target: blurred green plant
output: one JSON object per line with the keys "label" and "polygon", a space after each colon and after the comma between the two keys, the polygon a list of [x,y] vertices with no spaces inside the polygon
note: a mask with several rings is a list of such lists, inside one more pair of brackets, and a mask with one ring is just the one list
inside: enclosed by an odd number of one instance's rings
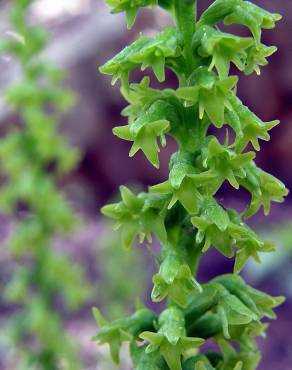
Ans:
{"label": "blurred green plant", "polygon": [[[112,320],[128,314],[133,305],[134,298],[144,299],[144,296],[138,297],[143,292],[143,288],[146,283],[148,272],[144,267],[144,258],[136,248],[132,248],[126,255],[121,247],[121,232],[112,233],[112,222],[103,222],[102,227],[103,233],[98,242],[99,247],[97,264],[98,268],[99,278],[97,286],[99,303],[103,310],[107,310],[107,317]],[[126,270],[128,279],[124,279]]]}
{"label": "blurred green plant", "polygon": [[[236,95],[237,77],[228,75],[231,63],[244,73],[260,72],[260,67],[267,64],[266,58],[277,49],[261,44],[262,29],[273,28],[281,16],[266,11],[250,2],[242,0],[217,0],[197,19],[197,0],[107,0],[113,12],[126,12],[128,26],[132,26],[140,7],[159,5],[170,13],[175,22],[176,27],[168,27],[155,37],[141,37],[100,68],[101,72],[113,76],[113,82],[121,80],[121,92],[130,105],[122,112],[128,119],[128,125],[114,128],[113,133],[121,139],[133,142],[130,156],[141,150],[153,166],[159,167],[159,140],[162,146],[166,146],[166,135],[173,136],[180,148],[170,159],[169,178],[163,183],[150,187],[148,191],[137,195],[123,185],[120,189],[121,201],[104,207],[101,212],[116,221],[116,228],[122,228],[122,244],[129,248],[137,238],[151,242],[153,233],[161,243],[161,253],[158,259],[161,268],[153,278],[152,301],[157,302],[167,299],[167,307],[159,315],[140,307],[134,315],[108,323],[95,308],[94,315],[100,328],[95,338],[101,344],[108,343],[114,361],[118,363],[120,346],[124,342],[130,342],[131,353],[135,369],[142,370],[256,370],[261,356],[254,337],[265,335],[267,324],[263,322],[263,318],[276,318],[273,309],[283,302],[283,297],[274,298],[247,285],[238,275],[250,257],[260,263],[259,253],[274,251],[273,243],[262,240],[242,219],[254,215],[261,207],[267,215],[272,201],[281,202],[288,193],[283,183],[259,168],[254,161],[255,152],[246,150],[249,143],[259,151],[259,139],[269,140],[269,130],[280,121],[264,123],[242,103]],[[200,256],[213,246],[226,257],[235,257],[234,274],[221,276],[201,286],[195,278]],[[236,189],[241,186],[251,193],[251,202],[242,215],[231,209],[226,209],[214,197],[225,180]],[[150,66],[159,82],[165,81],[165,68],[172,69],[180,83],[177,89],[155,89],[150,86],[150,78],[146,77],[139,83],[129,83],[130,72],[137,67],[143,70]],[[220,30],[219,25],[222,21],[227,25],[235,23],[246,26],[253,37],[238,37]],[[227,124],[226,137],[224,144],[207,132],[211,124],[219,129]],[[217,346],[217,353],[201,351],[200,347],[211,339]],[[234,141],[230,142],[228,131],[234,131]]]}
{"label": "blurred green plant", "polygon": [[62,113],[71,106],[74,100],[71,92],[62,87],[62,72],[44,60],[41,55],[46,45],[48,36],[43,28],[28,23],[31,0],[13,0],[10,5],[11,36],[0,42],[0,54],[12,57],[20,66],[22,77],[8,87],[5,96],[7,103],[20,118],[0,140],[0,157],[2,181],[0,195],[0,211],[12,216],[17,222],[8,242],[10,253],[13,260],[11,278],[4,291],[4,298],[18,307],[2,332],[10,342],[20,369],[61,369],[80,370],[78,352],[63,325],[61,313],[63,309],[71,310],[76,309],[88,299],[90,290],[82,270],[69,258],[52,248],[53,237],[62,235],[71,231],[76,223],[73,209],[58,188],[58,180],[74,167],[79,157],[78,152],[69,146],[58,132],[58,124]]}

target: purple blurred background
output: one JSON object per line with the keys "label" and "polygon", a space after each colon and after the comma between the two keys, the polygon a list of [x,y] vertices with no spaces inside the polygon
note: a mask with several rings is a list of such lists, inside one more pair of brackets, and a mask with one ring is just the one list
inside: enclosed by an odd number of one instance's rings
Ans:
{"label": "purple blurred background", "polygon": [[[80,149],[82,157],[78,168],[63,181],[63,187],[79,212],[86,220],[84,227],[67,242],[57,241],[57,247],[64,250],[86,269],[88,277],[97,288],[93,303],[100,304],[102,285],[99,280],[102,262],[104,234],[109,230],[100,219],[99,208],[115,195],[120,184],[128,184],[144,186],[166,180],[168,160],[175,147],[171,141],[161,154],[161,170],[155,170],[139,152],[132,160],[128,158],[129,144],[120,140],[112,135],[111,128],[126,121],[119,114],[125,103],[120,95],[118,86],[111,87],[110,78],[99,74],[97,68],[136,37],[141,30],[147,34],[152,34],[170,21],[167,15],[161,11],[142,10],[135,26],[130,32],[126,29],[124,17],[120,15],[111,15],[102,0],[39,0],[34,2],[31,14],[32,21],[46,25],[51,34],[51,39],[45,54],[49,60],[67,70],[67,84],[76,92],[77,100],[75,107],[63,118],[61,130],[71,143]],[[287,0],[261,0],[254,3],[284,15],[276,30],[264,31],[263,40],[267,45],[277,45],[279,49],[277,54],[271,57],[269,66],[263,68],[261,76],[241,76],[239,87],[239,96],[251,109],[265,121],[280,119],[282,123],[272,131],[272,141],[261,143],[261,151],[257,157],[258,165],[284,181],[288,188],[292,187],[292,106],[292,2]],[[285,204],[273,206],[270,217],[266,219],[259,215],[250,222],[264,234],[268,234],[278,242],[280,251],[274,256],[265,258],[262,266],[249,265],[244,273],[249,282],[272,294],[288,296],[288,301],[278,310],[279,320],[272,323],[268,333],[268,339],[260,341],[264,358],[260,370],[292,370],[292,342],[291,338],[292,322],[292,230],[289,225],[292,220],[292,200],[289,196]],[[86,369],[96,369],[97,348],[89,342],[96,329],[90,314],[91,301],[80,313],[68,318],[68,327],[77,337],[86,359]],[[211,252],[203,261],[200,271],[201,281],[205,281],[218,274],[231,270],[231,263]],[[0,85],[1,92],[13,81],[19,78],[19,70],[12,60],[2,57],[0,64]],[[242,209],[247,199],[246,194],[234,191],[225,185],[219,195],[224,202]],[[14,117],[0,97],[0,133],[4,132]],[[9,28],[7,21],[7,7],[10,2],[0,1],[0,35],[7,35]],[[9,228],[12,221],[4,219],[0,226],[2,234]],[[150,286],[150,277],[141,278],[141,284],[132,290],[138,292],[146,282]],[[97,369],[107,370],[113,367],[101,359]],[[167,73],[167,82],[172,85],[176,82],[171,73]],[[9,258],[0,251],[0,265]],[[4,321],[7,310],[4,304],[0,312]],[[247,31],[241,28],[235,30],[246,36]],[[211,1],[197,1],[206,7]],[[155,267],[150,262],[149,277]],[[141,256],[133,256],[140,261]],[[99,359],[104,355],[99,353]]]}

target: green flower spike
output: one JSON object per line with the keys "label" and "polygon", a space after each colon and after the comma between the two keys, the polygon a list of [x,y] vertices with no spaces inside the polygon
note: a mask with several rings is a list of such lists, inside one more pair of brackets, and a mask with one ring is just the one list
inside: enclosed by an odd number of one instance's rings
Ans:
{"label": "green flower spike", "polygon": [[190,214],[196,214],[199,210],[203,198],[199,191],[202,186],[212,183],[214,180],[214,175],[209,171],[198,173],[198,170],[194,166],[194,156],[190,153],[182,151],[179,151],[172,156],[170,163],[170,169],[169,180],[163,183],[150,187],[151,192],[163,194],[172,194],[172,198],[167,209],[171,209],[178,200]]}
{"label": "green flower spike", "polygon": [[148,332],[144,332],[139,337],[150,343],[145,351],[149,354],[158,350],[165,360],[170,369],[171,370],[182,370],[181,357],[188,349],[193,349],[200,346],[204,343],[204,340],[200,338],[191,338],[186,336],[184,317],[182,311],[175,307],[172,307],[167,309],[160,315],[158,324],[159,328],[158,333]]}
{"label": "green flower spike", "polygon": [[164,218],[159,211],[165,202],[165,198],[157,195],[151,194],[141,193],[137,196],[124,186],[121,186],[120,189],[122,200],[121,202],[107,205],[102,208],[102,213],[111,218],[117,220],[116,228],[122,227],[122,243],[126,248],[131,246],[138,234],[140,237],[140,242],[143,242],[146,236],[150,243],[152,239],[151,234],[154,231],[162,243],[165,243],[167,239],[164,223]]}
{"label": "green flower spike", "polygon": [[[242,103],[240,99],[233,95],[230,95],[229,100],[232,107],[232,115],[226,115],[227,122],[233,127],[237,134],[237,137],[235,143],[235,148],[238,153],[245,149],[250,141],[256,151],[260,151],[259,139],[266,141],[270,141],[270,136],[268,132],[269,131],[281,122],[278,120],[271,121],[266,123],[261,120],[253,113]],[[240,122],[239,124],[236,122]]]}
{"label": "green flower spike", "polygon": [[124,319],[120,319],[109,323],[103,317],[100,312],[97,308],[93,308],[93,314],[96,321],[99,327],[101,328],[98,333],[93,339],[94,341],[98,341],[100,345],[107,343],[109,343],[111,355],[113,360],[117,365],[119,362],[119,355],[121,346],[123,342],[130,342],[138,336],[142,331],[147,330],[153,328],[153,323],[156,317],[153,312],[145,308],[140,309],[136,313],[129,317]]}
{"label": "green flower spike", "polygon": [[216,127],[221,128],[224,123],[224,113],[225,107],[230,108],[228,97],[230,93],[237,84],[238,78],[233,76],[220,80],[214,73],[209,71],[206,67],[198,67],[190,78],[190,86],[179,88],[176,93],[178,97],[184,100],[187,106],[198,104],[199,108],[199,118],[203,119],[205,112],[211,121]]}
{"label": "green flower spike", "polygon": [[113,133],[120,138],[129,141],[134,141],[129,155],[132,157],[141,149],[147,158],[152,164],[154,167],[159,168],[159,161],[158,154],[160,150],[156,140],[159,136],[163,147],[166,144],[165,135],[168,131],[170,127],[169,121],[162,118],[167,115],[166,111],[173,109],[171,105],[163,101],[159,100],[154,103],[144,112],[143,111],[136,121],[126,126],[117,127],[113,129]]}
{"label": "green flower spike", "polygon": [[193,43],[195,47],[199,44],[198,52],[201,57],[212,57],[211,63],[209,67],[209,72],[215,67],[218,72],[220,79],[225,79],[228,77],[231,61],[242,72],[245,68],[245,62],[247,58],[246,50],[253,44],[253,38],[243,38],[219,31],[212,27],[208,26],[204,26],[196,32]]}
{"label": "green flower spike", "polygon": [[[214,0],[197,21],[199,0],[110,0],[113,11],[127,11],[129,25],[133,25],[139,6],[158,5],[169,13],[175,26],[166,28],[154,37],[142,37],[124,50],[101,68],[103,72],[113,76],[113,80],[121,79],[121,93],[129,105],[121,112],[128,120],[126,126],[114,128],[114,135],[132,142],[130,157],[140,149],[155,167],[159,166],[159,138],[163,147],[166,143],[166,134],[175,140],[179,150],[172,155],[169,164],[169,174],[164,182],[150,187],[147,193],[133,194],[126,188],[121,188],[122,200],[118,203],[103,207],[103,213],[118,221],[116,227],[122,227],[122,242],[128,247],[138,235],[142,242],[145,237],[150,241],[154,232],[160,243],[159,254],[156,258],[159,270],[153,277],[152,302],[168,301],[151,327],[142,331],[140,324],[133,330],[122,322],[108,339],[113,345],[116,358],[121,341],[130,337],[131,356],[135,370],[256,370],[260,358],[256,337],[265,336],[268,325],[264,320],[275,317],[273,309],[283,302],[283,297],[271,297],[250,287],[237,275],[250,257],[259,263],[261,253],[274,251],[273,243],[263,240],[248,226],[244,223],[240,214],[234,210],[222,207],[216,200],[216,193],[225,181],[238,190],[241,185],[252,195],[245,216],[251,216],[263,207],[266,214],[269,210],[271,201],[282,201],[288,191],[282,183],[256,166],[254,152],[246,149],[251,143],[256,151],[260,149],[259,140],[270,140],[269,131],[280,122],[276,121],[264,123],[237,99],[236,85],[239,78],[229,75],[232,64],[245,74],[258,73],[276,49],[261,43],[262,29],[273,27],[280,16],[266,11],[246,0]],[[225,275],[200,286],[196,279],[201,255],[212,246],[226,257],[234,257],[234,274]],[[129,83],[130,72],[137,68],[141,69],[152,68],[158,82],[164,82],[166,68],[172,71],[177,79],[177,89],[160,86],[154,88],[150,77],[145,77],[138,83]],[[243,25],[250,30],[252,37],[238,37],[221,30],[222,23]],[[220,141],[210,133],[212,126],[222,130],[224,125],[228,125],[225,142]],[[216,353],[199,348],[205,339],[218,345]],[[230,130],[234,131],[234,140],[229,142]],[[104,326],[101,333],[109,333]]]}
{"label": "green flower spike", "polygon": [[195,280],[189,267],[179,255],[169,246],[165,249],[167,254],[160,266],[159,273],[153,276],[153,282],[154,285],[151,296],[153,302],[159,302],[166,298],[167,296],[180,306],[185,307],[187,306],[189,296],[194,292],[201,292],[201,288],[198,282]]}
{"label": "green flower spike", "polygon": [[105,74],[113,76],[113,84],[120,78],[125,89],[128,85],[128,77],[130,72],[134,69],[140,66],[142,70],[143,70],[151,66],[159,82],[165,81],[165,64],[168,59],[180,57],[181,51],[181,43],[180,34],[173,28],[169,27],[153,38],[142,36],[132,44],[124,49],[118,54],[100,68],[100,71]]}
{"label": "green flower spike", "polygon": [[127,22],[128,28],[132,27],[136,19],[137,14],[140,8],[143,7],[153,6],[157,5],[157,0],[105,0],[107,5],[111,7],[113,13],[126,12]]}
{"label": "green flower spike", "polygon": [[245,167],[255,156],[255,152],[249,152],[241,154],[237,154],[233,151],[229,149],[225,146],[221,145],[216,137],[212,137],[209,142],[207,146],[202,149],[202,157],[203,167],[209,169],[218,176],[221,182],[227,179],[231,186],[237,189],[240,187],[236,178],[245,178],[246,174]]}

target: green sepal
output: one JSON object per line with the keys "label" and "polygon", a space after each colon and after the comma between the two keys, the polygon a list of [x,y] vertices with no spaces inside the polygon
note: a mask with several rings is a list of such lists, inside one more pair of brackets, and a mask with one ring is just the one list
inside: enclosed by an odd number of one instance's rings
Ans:
{"label": "green sepal", "polygon": [[108,217],[116,220],[116,228],[122,227],[122,245],[127,248],[131,246],[138,234],[141,244],[144,240],[146,237],[150,243],[152,240],[151,233],[155,233],[162,243],[166,243],[167,239],[166,231],[164,223],[164,215],[160,212],[162,207],[167,204],[167,198],[154,194],[141,193],[137,196],[124,186],[120,186],[120,190],[122,198],[120,202],[104,206],[101,210],[102,213]]}
{"label": "green sepal", "polygon": [[[154,302],[159,302],[166,298],[167,296],[180,306],[186,307],[189,297],[192,293],[201,292],[201,288],[199,284],[193,276],[189,266],[175,253],[170,250],[160,266],[159,272],[153,277],[153,282],[154,286],[152,292],[151,297]],[[171,247],[167,248],[171,250]]]}
{"label": "green sepal", "polygon": [[146,330],[150,330],[153,328],[153,324],[156,317],[154,313],[148,309],[144,308],[139,310],[134,314],[128,318],[116,320],[112,322],[107,322],[97,308],[93,308],[93,315],[95,319],[97,324],[100,328],[98,334],[91,339],[95,341],[98,341],[100,345],[107,343],[109,344],[112,358],[115,363],[119,364],[119,355],[121,346],[123,342],[130,342],[136,338],[142,331]]}
{"label": "green sepal", "polygon": [[220,80],[213,72],[208,71],[208,67],[198,67],[190,77],[189,86],[180,88],[176,91],[176,95],[181,99],[185,101],[188,106],[198,104],[199,108],[199,118],[203,119],[205,113],[214,125],[219,128],[223,127],[224,121],[224,113],[225,107],[230,107],[228,100],[229,95],[236,85],[239,77],[234,76],[228,77]]}
{"label": "green sepal", "polygon": [[196,338],[186,337],[184,317],[182,311],[175,307],[172,307],[167,309],[160,315],[158,323],[159,329],[157,333],[149,332],[145,332],[140,335],[140,337],[150,343],[149,344],[146,350],[147,353],[151,353],[159,350],[159,352],[164,358],[170,370],[182,370],[181,357],[188,349],[195,348],[201,346],[205,341],[201,338]]}

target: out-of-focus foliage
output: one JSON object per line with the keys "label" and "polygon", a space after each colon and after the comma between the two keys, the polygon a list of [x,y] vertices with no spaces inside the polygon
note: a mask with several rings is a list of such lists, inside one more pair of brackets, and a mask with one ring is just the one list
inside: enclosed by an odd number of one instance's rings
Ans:
{"label": "out-of-focus foliage", "polygon": [[[264,336],[267,325],[262,319],[275,317],[273,309],[283,302],[283,297],[274,298],[247,285],[238,275],[250,257],[260,263],[259,253],[274,251],[273,244],[263,240],[243,221],[263,208],[267,215],[272,201],[282,202],[288,191],[282,182],[260,169],[255,162],[256,152],[246,150],[249,143],[259,151],[259,139],[269,141],[269,130],[280,122],[276,121],[264,123],[236,97],[237,76],[229,76],[231,62],[243,73],[249,74],[267,64],[266,58],[277,49],[261,44],[262,29],[273,28],[281,16],[270,13],[250,2],[242,0],[217,0],[196,20],[197,0],[108,1],[113,12],[126,12],[129,27],[133,24],[140,7],[159,5],[171,13],[177,27],[167,28],[153,38],[142,36],[101,67],[101,72],[121,81],[121,92],[129,104],[123,112],[128,118],[128,124],[114,128],[114,134],[122,139],[133,142],[130,157],[140,149],[152,165],[159,168],[159,142],[165,147],[168,134],[175,139],[180,148],[170,159],[168,180],[136,195],[123,185],[120,189],[122,201],[103,207],[102,212],[116,221],[116,228],[122,228],[122,244],[129,248],[138,238],[142,243],[146,237],[150,243],[154,234],[160,242],[159,271],[153,278],[152,301],[157,302],[168,299],[167,307],[157,316],[146,308],[141,308],[130,317],[111,322],[105,321],[98,310],[94,308],[94,314],[100,329],[96,337],[100,344],[108,343],[114,361],[118,362],[121,343],[130,341],[132,357],[135,369],[172,370],[255,370],[261,357],[255,340],[256,336]],[[202,286],[194,277],[199,259],[211,246],[227,257],[235,257],[234,274],[221,276]],[[251,201],[242,216],[232,209],[225,209],[214,197],[226,180],[235,190],[242,186],[251,194]],[[159,82],[165,81],[165,68],[172,69],[180,83],[177,89],[153,89],[149,78],[145,78],[139,83],[129,83],[130,73],[137,68],[143,70],[150,66]],[[222,32],[219,27],[221,21],[227,25],[235,23],[246,26],[250,31],[252,37],[245,38]],[[228,134],[223,144],[207,130],[212,125],[219,129],[225,125],[235,133],[231,143]],[[212,340],[217,346],[217,353],[199,352],[206,340]]]}
{"label": "out-of-focus foliage", "polygon": [[18,307],[1,333],[12,346],[20,369],[44,369],[51,370],[63,368],[80,370],[78,352],[63,325],[60,313],[60,306],[67,310],[79,308],[88,298],[90,290],[82,270],[67,257],[58,253],[52,246],[52,237],[70,232],[76,223],[73,209],[57,187],[59,179],[73,168],[78,158],[78,153],[65,142],[58,132],[58,124],[60,116],[73,102],[72,93],[62,87],[62,72],[42,59],[41,54],[46,44],[48,35],[44,29],[27,23],[28,13],[32,0],[15,0],[10,3],[10,18],[13,36],[0,41],[0,52],[16,59],[21,69],[22,78],[9,86],[5,94],[6,102],[19,115],[19,121],[0,139],[0,158],[2,182],[0,193],[0,210],[16,218],[16,225],[7,243],[14,264],[10,279],[4,291],[4,298]]}
{"label": "out-of-focus foliage", "polygon": [[[99,280],[97,284],[98,298],[102,309],[107,312],[107,318],[112,320],[127,314],[133,305],[133,301],[137,298],[144,299],[144,296],[139,297],[146,281],[148,270],[144,268],[144,259],[140,252],[135,248],[128,250],[126,254],[121,245],[121,233],[118,232],[112,233],[112,224],[108,222],[103,224],[103,236],[98,243],[100,247],[97,263],[99,275]],[[125,279],[125,270],[127,273],[127,279]]]}

